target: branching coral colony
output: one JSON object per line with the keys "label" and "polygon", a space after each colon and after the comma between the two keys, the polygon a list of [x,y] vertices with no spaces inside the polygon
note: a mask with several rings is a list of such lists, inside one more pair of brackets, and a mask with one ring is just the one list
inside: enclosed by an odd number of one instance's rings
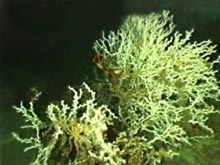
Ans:
{"label": "branching coral colony", "polygon": [[37,165],[42,164],[53,164],[51,160],[56,160],[56,164],[83,165],[107,164],[112,165],[134,164],[139,165],[148,164],[152,165],[161,164],[162,160],[169,159],[178,154],[178,150],[184,144],[190,145],[193,139],[205,138],[213,135],[213,130],[206,124],[210,114],[218,113],[214,106],[210,104],[208,100],[218,100],[220,92],[213,68],[214,63],[219,63],[219,59],[209,63],[209,56],[215,52],[215,46],[211,46],[211,41],[197,42],[190,42],[192,31],[183,34],[174,31],[174,26],[172,18],[165,10],[162,14],[151,14],[147,16],[128,16],[117,32],[110,32],[110,34],[95,42],[94,47],[97,53],[94,61],[105,73],[105,80],[99,81],[91,84],[96,92],[98,98],[95,98],[95,92],[91,90],[89,86],[84,83],[83,87],[78,90],[70,88],[73,94],[72,103],[68,105],[65,101],[61,101],[60,105],[50,104],[46,112],[48,120],[46,122],[41,120],[34,111],[34,104],[32,101],[29,108],[23,106],[15,107],[23,116],[28,124],[21,128],[33,129],[35,133],[30,137],[26,139],[14,134],[15,137],[21,142],[29,145],[26,150],[33,149],[37,149],[37,156],[33,164]]}

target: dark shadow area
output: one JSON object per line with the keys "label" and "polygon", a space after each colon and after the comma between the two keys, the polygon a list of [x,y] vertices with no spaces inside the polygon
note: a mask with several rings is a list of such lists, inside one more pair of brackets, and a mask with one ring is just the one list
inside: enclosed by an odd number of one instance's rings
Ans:
{"label": "dark shadow area", "polygon": [[56,0],[54,1],[46,0],[28,1],[24,0],[22,1],[8,1],[5,5],[5,11],[7,14],[7,24],[3,34],[2,64],[1,68],[4,90],[4,102],[11,100],[8,91],[11,87],[15,92],[17,97],[21,99],[25,94],[24,91],[28,92],[28,88],[36,86],[44,91],[46,90],[50,99],[56,98],[67,85],[74,83],[81,83],[82,79],[81,78],[87,74],[86,70],[90,69],[91,60],[94,53],[92,49],[93,42],[100,37],[102,30],[116,29],[121,20],[121,14],[122,14],[120,1],[105,2],[98,0],[89,0],[85,1],[75,0]]}

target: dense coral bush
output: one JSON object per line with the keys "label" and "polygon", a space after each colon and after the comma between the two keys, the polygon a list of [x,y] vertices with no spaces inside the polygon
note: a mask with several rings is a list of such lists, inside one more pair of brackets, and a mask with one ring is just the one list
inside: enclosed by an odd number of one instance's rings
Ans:
{"label": "dense coral bush", "polygon": [[[147,16],[140,16],[136,15],[128,16],[117,32],[111,32],[107,36],[103,34],[103,37],[94,43],[94,48],[97,53],[93,60],[104,73],[103,80],[95,82],[91,86],[95,89],[95,93],[84,83],[85,98],[81,100],[83,93],[81,88],[78,93],[75,89],[70,88],[74,95],[71,105],[67,104],[63,101],[58,105],[50,104],[46,112],[48,119],[46,123],[40,120],[34,111],[33,102],[29,108],[22,106],[16,108],[25,118],[28,124],[23,127],[35,129],[35,136],[25,139],[21,138],[15,133],[15,137],[20,141],[31,145],[26,150],[34,148],[38,149],[38,154],[36,159],[33,164],[47,164],[48,160],[56,156],[61,156],[60,163],[79,164],[119,164],[161,164],[162,160],[169,159],[178,154],[178,150],[185,144],[190,145],[193,140],[202,138],[206,138],[214,134],[213,130],[207,124],[210,115],[219,111],[209,102],[219,100],[220,92],[219,83],[215,77],[216,71],[213,70],[213,65],[219,62],[219,58],[212,62],[209,61],[210,55],[215,53],[215,48],[210,41],[196,42],[190,42],[192,31],[188,31],[184,34],[174,31],[175,27],[172,16],[165,11],[161,14],[153,13]],[[97,99],[95,97],[96,91]]]}

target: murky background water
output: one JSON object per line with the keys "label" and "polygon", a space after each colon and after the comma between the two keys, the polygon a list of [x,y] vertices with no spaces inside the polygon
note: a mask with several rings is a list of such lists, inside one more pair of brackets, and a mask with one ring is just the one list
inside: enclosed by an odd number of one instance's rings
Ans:
{"label": "murky background water", "polygon": [[[175,21],[178,30],[182,31],[195,29],[195,34],[193,39],[200,41],[210,39],[216,44],[220,46],[220,0],[134,0],[3,0],[0,2],[1,22],[1,40],[0,69],[0,165],[25,165],[32,161],[32,153],[23,153],[23,146],[13,139],[10,132],[18,131],[19,127],[23,122],[21,117],[12,109],[12,105],[18,105],[21,99],[27,101],[31,98],[31,91],[36,88],[42,91],[43,95],[39,101],[43,108],[50,100],[60,99],[65,91],[68,85],[77,85],[84,81],[91,81],[93,77],[93,70],[92,58],[95,52],[92,49],[93,42],[101,36],[101,30],[107,31],[117,29],[125,16],[132,13],[147,14],[153,12],[161,12],[161,10],[170,10],[175,17]],[[184,149],[181,158],[172,162],[173,164],[210,165],[216,165],[220,164],[220,139],[215,139],[208,141],[204,141]],[[220,131],[219,127],[220,119],[214,116],[210,122],[220,136]],[[220,53],[220,47],[217,48]]]}

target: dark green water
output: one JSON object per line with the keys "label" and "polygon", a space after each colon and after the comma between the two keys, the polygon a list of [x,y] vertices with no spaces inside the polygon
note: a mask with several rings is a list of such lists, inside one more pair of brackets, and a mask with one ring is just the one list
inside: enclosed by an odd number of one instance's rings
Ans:
{"label": "dark green water", "polygon": [[[107,31],[117,29],[123,19],[126,15],[134,13],[147,14],[151,12],[161,12],[161,10],[170,10],[175,17],[175,21],[180,31],[195,29],[195,33],[194,40],[205,40],[210,39],[214,41],[214,44],[220,45],[220,0],[187,0],[183,1],[179,0],[31,0],[6,0],[1,3],[2,14],[1,17],[2,22],[1,26],[2,32],[1,36],[2,42],[2,47],[0,57],[0,125],[0,165],[25,165],[32,161],[32,153],[22,153],[24,147],[12,138],[11,133],[19,131],[19,127],[23,122],[21,117],[12,109],[12,105],[18,105],[21,99],[27,101],[31,98],[31,89],[36,88],[42,91],[43,95],[39,101],[43,108],[49,101],[60,99],[65,91],[68,85],[78,85],[83,81],[92,82],[93,78],[93,68],[92,59],[95,52],[92,49],[93,42],[101,36],[101,30]],[[186,147],[183,151],[181,157],[168,164],[211,165],[216,165],[220,164],[220,138],[218,137],[208,141],[203,141],[190,147]],[[220,123],[220,118],[213,116],[210,123],[216,131],[219,137],[220,133],[219,125]],[[220,52],[220,48],[217,46],[218,52]]]}

